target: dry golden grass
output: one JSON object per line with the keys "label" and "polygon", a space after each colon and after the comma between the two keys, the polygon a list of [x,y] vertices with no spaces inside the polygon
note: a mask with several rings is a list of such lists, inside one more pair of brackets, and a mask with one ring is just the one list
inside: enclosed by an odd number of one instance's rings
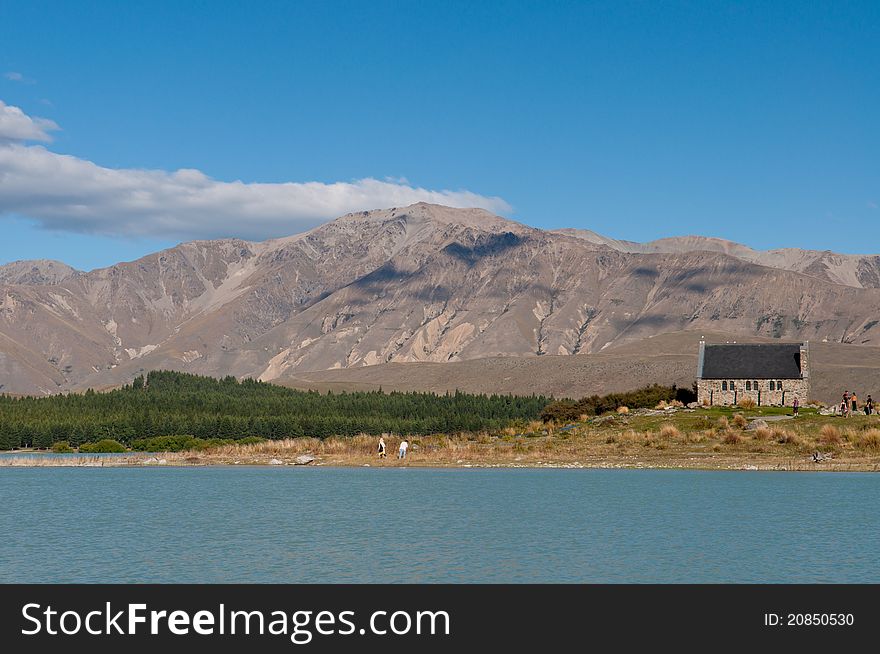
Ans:
{"label": "dry golden grass", "polygon": [[830,424],[822,425],[819,436],[819,442],[826,445],[839,445],[842,439],[840,430],[836,427]]}
{"label": "dry golden grass", "polygon": [[666,440],[675,439],[681,437],[681,433],[678,428],[671,424],[665,424],[661,426],[659,434],[661,438]]}
{"label": "dry golden grass", "polygon": [[626,406],[621,406],[617,408],[617,413],[623,415],[628,414],[630,409]]}
{"label": "dry golden grass", "polygon": [[733,416],[732,422],[735,426],[741,429],[745,428],[748,424],[748,420],[746,420],[743,414],[738,413]]}
{"label": "dry golden grass", "polygon": [[753,431],[753,436],[756,440],[760,440],[762,441],[770,439],[772,433],[770,429],[762,426],[763,427],[759,427]]}
{"label": "dry golden grass", "polygon": [[797,434],[786,431],[782,431],[782,432],[777,442],[785,445],[802,446],[804,443],[803,439],[799,436]]}
{"label": "dry golden grass", "polygon": [[729,429],[723,434],[722,443],[729,445],[735,445],[741,443],[743,439],[743,437],[739,432]]}
{"label": "dry golden grass", "polygon": [[872,428],[861,434],[855,442],[855,446],[861,450],[880,451],[880,429]]}
{"label": "dry golden grass", "polygon": [[718,429],[724,430],[728,429],[729,425],[729,419],[725,416],[721,416],[717,422]]}
{"label": "dry golden grass", "polygon": [[739,400],[738,405],[740,408],[747,409],[754,409],[757,405],[756,400],[749,396],[745,396]]}

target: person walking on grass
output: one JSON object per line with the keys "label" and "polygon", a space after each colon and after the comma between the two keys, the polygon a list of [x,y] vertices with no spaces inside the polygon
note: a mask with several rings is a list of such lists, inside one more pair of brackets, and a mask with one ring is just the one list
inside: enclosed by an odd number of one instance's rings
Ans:
{"label": "person walking on grass", "polygon": [[858,410],[858,403],[857,396],[855,392],[854,391],[851,397],[851,413],[855,414]]}
{"label": "person walking on grass", "polygon": [[404,438],[400,443],[398,455],[398,459],[405,459],[407,451],[409,445],[408,440]]}
{"label": "person walking on grass", "polygon": [[850,396],[848,391],[844,391],[841,407],[841,415],[845,417],[849,417],[849,400]]}
{"label": "person walking on grass", "polygon": [[871,395],[869,394],[867,397],[866,403],[864,408],[865,412],[865,415],[871,415],[874,411],[874,403]]}
{"label": "person walking on grass", "polygon": [[794,417],[798,417],[799,413],[799,401],[797,397],[795,397],[793,403],[793,415]]}
{"label": "person walking on grass", "polygon": [[380,436],[378,447],[378,454],[379,458],[386,458],[386,445],[384,439],[384,437]]}

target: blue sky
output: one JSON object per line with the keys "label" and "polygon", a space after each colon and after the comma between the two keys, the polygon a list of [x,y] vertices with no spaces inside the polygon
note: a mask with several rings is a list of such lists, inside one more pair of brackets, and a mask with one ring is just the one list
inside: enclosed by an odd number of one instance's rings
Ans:
{"label": "blue sky", "polygon": [[[791,246],[852,252],[880,252],[880,2],[480,2],[8,2],[0,4],[0,100],[29,118],[53,120],[38,140],[11,141],[6,151],[7,182],[0,185],[0,262],[23,258],[57,258],[86,269],[138,256],[188,238],[223,236],[263,237],[294,232],[331,217],[336,208],[428,193],[461,204],[480,203],[528,224],[546,228],[579,227],[636,241],[693,233],[733,239],[760,248]],[[304,196],[319,195],[313,204],[298,206]],[[133,209],[131,198],[149,198]],[[182,168],[201,172],[174,176]]]}

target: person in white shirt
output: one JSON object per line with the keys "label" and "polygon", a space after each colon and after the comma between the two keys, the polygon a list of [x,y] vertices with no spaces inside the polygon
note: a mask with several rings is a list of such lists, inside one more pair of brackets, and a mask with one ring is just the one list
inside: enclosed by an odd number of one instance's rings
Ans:
{"label": "person in white shirt", "polygon": [[409,445],[407,440],[403,439],[400,444],[398,455],[398,459],[405,459],[407,450]]}
{"label": "person in white shirt", "polygon": [[378,447],[378,454],[379,458],[386,458],[386,445],[383,437],[380,436]]}

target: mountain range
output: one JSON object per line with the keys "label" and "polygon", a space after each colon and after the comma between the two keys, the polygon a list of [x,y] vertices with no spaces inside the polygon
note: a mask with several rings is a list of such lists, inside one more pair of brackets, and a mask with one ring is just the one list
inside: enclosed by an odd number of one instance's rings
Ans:
{"label": "mountain range", "polygon": [[[262,242],[229,239],[190,242],[135,260],[83,273],[57,261],[22,261],[0,266],[0,393],[41,394],[120,385],[145,370],[164,368],[217,376],[233,375],[296,385],[367,376],[380,386],[379,372],[407,363],[415,381],[428,364],[449,364],[430,373],[437,376],[489,362],[546,359],[558,366],[580,365],[617,352],[629,352],[634,362],[654,354],[655,337],[679,333],[680,355],[695,353],[698,336],[710,333],[719,338],[808,340],[819,343],[861,345],[869,353],[880,341],[880,257],[794,249],[759,251],[728,241],[702,237],[667,238],[647,243],[614,240],[584,229],[541,230],[476,209],[457,209],[421,203],[407,207],[348,214],[303,234]],[[478,388],[489,391],[503,388],[502,380],[487,372]],[[638,365],[627,379],[604,379],[605,385],[639,385]]]}

